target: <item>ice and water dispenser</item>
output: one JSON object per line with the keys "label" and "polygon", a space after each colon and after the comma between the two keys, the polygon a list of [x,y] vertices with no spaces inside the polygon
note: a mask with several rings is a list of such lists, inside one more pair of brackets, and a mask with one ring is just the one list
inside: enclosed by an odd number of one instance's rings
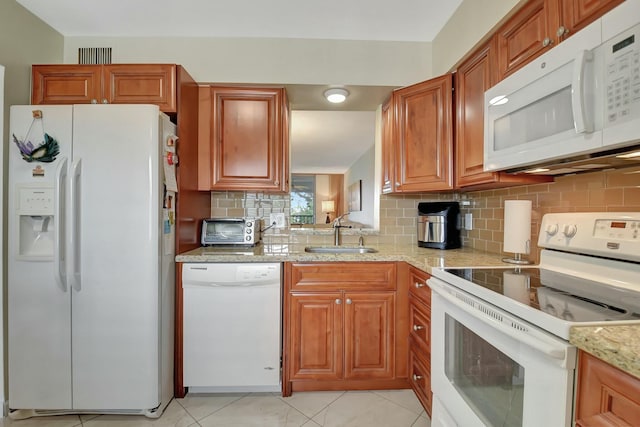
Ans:
{"label": "ice and water dispenser", "polygon": [[17,204],[15,214],[19,217],[18,241],[18,258],[37,260],[49,260],[53,258],[54,252],[54,236],[55,232],[54,209],[54,187],[19,185],[15,189],[17,193]]}

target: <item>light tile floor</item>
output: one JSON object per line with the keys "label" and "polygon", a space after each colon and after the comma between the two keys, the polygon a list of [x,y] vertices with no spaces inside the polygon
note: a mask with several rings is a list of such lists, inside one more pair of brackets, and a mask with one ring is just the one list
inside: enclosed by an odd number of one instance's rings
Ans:
{"label": "light tile floor", "polygon": [[201,394],[188,395],[183,399],[174,399],[159,419],[149,419],[142,416],[106,415],[97,416],[73,415],[49,417],[37,417],[17,421],[6,418],[0,421],[0,426],[25,427],[74,427],[78,426],[95,427],[215,427],[299,427],[430,427],[430,421],[412,390],[388,390],[377,391],[298,392],[287,398],[283,398],[276,393]]}

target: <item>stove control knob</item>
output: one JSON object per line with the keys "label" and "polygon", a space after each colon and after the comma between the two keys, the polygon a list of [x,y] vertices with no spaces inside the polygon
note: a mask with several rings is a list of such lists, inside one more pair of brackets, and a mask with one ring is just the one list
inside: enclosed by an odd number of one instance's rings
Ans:
{"label": "stove control knob", "polygon": [[565,225],[563,229],[563,233],[568,239],[576,235],[577,229],[576,225],[570,224],[569,225]]}
{"label": "stove control knob", "polygon": [[545,230],[548,236],[554,236],[558,231],[558,224],[548,224]]}

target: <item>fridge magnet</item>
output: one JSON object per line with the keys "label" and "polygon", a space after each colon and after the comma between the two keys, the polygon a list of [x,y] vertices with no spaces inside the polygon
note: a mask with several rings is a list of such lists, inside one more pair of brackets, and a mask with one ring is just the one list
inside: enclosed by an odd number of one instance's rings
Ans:
{"label": "fridge magnet", "polygon": [[[50,163],[54,161],[59,152],[59,146],[57,141],[44,131],[42,120],[42,112],[36,109],[33,113],[33,119],[24,140],[19,140],[13,133],[12,136],[14,142],[17,146],[23,159],[28,162],[38,161],[39,162]],[[39,122],[41,131],[39,134],[35,132],[34,125]],[[37,145],[31,141],[39,141]]]}
{"label": "fridge magnet", "polygon": [[32,171],[32,176],[35,177],[44,177],[45,173],[45,172],[44,168],[40,165],[37,165]]}

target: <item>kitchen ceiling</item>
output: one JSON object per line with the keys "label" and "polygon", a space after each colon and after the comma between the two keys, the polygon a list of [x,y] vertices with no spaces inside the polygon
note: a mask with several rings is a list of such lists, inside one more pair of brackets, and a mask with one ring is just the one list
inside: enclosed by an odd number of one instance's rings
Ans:
{"label": "kitchen ceiling", "polygon": [[[306,0],[114,0],[107,1],[88,0],[15,0],[65,37],[216,37],[281,38],[426,42],[432,41],[463,0],[326,0],[313,2]],[[374,144],[375,109],[392,91],[393,87],[344,86],[351,92],[346,102],[338,105],[329,104],[322,95],[329,85],[286,85],[292,111],[291,147],[293,171],[312,173],[343,173]]]}
{"label": "kitchen ceiling", "polygon": [[118,36],[242,37],[293,38],[400,41],[431,41],[463,0],[325,0],[321,1],[295,0],[113,0],[106,1],[90,0],[16,0],[22,5],[65,36]]}

